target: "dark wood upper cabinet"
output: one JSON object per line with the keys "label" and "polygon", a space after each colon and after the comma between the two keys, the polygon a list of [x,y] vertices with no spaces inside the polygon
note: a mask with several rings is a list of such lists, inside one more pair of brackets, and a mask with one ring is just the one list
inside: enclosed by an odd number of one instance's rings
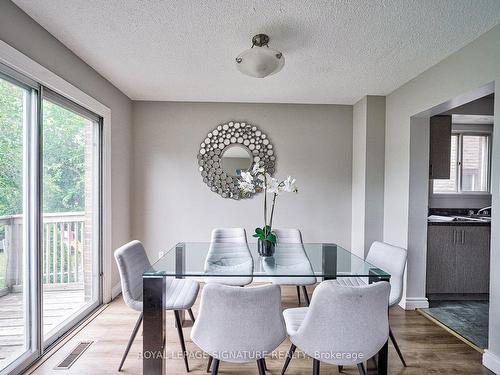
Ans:
{"label": "dark wood upper cabinet", "polygon": [[429,170],[429,179],[450,179],[450,159],[451,145],[452,115],[438,115],[430,118],[430,147]]}

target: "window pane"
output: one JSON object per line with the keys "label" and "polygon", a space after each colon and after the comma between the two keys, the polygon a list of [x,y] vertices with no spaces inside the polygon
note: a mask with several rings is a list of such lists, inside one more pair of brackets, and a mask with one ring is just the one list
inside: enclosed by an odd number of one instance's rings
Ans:
{"label": "window pane", "polygon": [[463,138],[462,165],[462,191],[488,191],[488,136],[480,136],[464,135]]}
{"label": "window pane", "polygon": [[27,262],[27,250],[24,238],[24,229],[27,223],[24,206],[25,187],[25,174],[24,165],[27,158],[26,152],[27,114],[30,93],[24,89],[0,78],[0,228],[0,371],[30,348],[28,303]]}
{"label": "window pane", "polygon": [[42,263],[44,308],[43,315],[43,335],[45,340],[53,340],[82,311],[96,302],[98,297],[97,280],[98,274],[95,266],[98,255],[98,244],[95,237],[97,226],[95,205],[98,201],[96,192],[98,172],[96,167],[98,144],[95,131],[98,124],[50,100],[43,99],[43,250]]}
{"label": "window pane", "polygon": [[437,179],[433,180],[433,193],[453,193],[458,191],[457,178],[457,171],[458,139],[458,135],[452,135],[451,139],[450,174],[451,179]]}

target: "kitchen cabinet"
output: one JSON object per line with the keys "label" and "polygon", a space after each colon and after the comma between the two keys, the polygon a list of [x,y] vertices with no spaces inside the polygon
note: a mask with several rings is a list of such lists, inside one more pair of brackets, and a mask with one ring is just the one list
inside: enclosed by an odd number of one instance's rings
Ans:
{"label": "kitchen cabinet", "polygon": [[490,226],[438,225],[429,225],[428,232],[426,289],[428,294],[483,294],[489,292],[490,260]]}
{"label": "kitchen cabinet", "polygon": [[429,166],[429,179],[450,179],[450,165],[452,126],[452,119],[451,115],[438,115],[430,118],[430,143]]}
{"label": "kitchen cabinet", "polygon": [[489,293],[490,261],[490,226],[473,226],[471,227],[457,227],[457,242],[456,247],[458,292],[461,293]]}
{"label": "kitchen cabinet", "polygon": [[457,267],[456,262],[455,227],[451,226],[428,226],[427,270],[427,293],[457,293],[457,275],[456,271]]}

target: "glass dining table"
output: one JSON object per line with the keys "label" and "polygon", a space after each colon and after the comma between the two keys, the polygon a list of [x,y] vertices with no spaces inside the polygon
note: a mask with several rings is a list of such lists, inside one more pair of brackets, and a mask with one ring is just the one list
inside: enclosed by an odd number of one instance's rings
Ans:
{"label": "glass dining table", "polygon": [[[214,252],[214,244],[209,242],[205,243],[181,242],[169,250],[143,273],[143,374],[163,374],[166,367],[164,354],[166,341],[165,316],[163,307],[165,291],[164,279],[169,277],[182,278],[192,278],[206,282],[224,282],[224,278],[234,278],[250,279],[254,282],[273,282],[293,285],[294,278],[316,277],[318,281],[348,277],[361,277],[368,283],[384,280],[389,281],[390,275],[338,245],[331,243],[277,244],[273,257],[263,257],[258,254],[257,243],[244,244],[227,242],[217,245],[217,251]],[[388,346],[387,341],[374,360],[378,374],[388,374]]]}

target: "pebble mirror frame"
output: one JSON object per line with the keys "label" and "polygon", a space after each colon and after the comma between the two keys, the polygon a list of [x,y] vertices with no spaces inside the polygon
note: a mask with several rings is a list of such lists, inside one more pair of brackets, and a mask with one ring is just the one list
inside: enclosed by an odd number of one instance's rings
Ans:
{"label": "pebble mirror frame", "polygon": [[199,169],[203,179],[210,189],[224,198],[231,198],[237,200],[245,198],[251,198],[255,193],[244,194],[240,191],[238,182],[241,177],[228,175],[222,168],[222,156],[226,148],[236,145],[241,145],[247,148],[252,155],[253,159],[250,170],[256,162],[266,167],[267,172],[272,176],[275,171],[275,165],[276,159],[274,147],[267,135],[256,126],[243,122],[230,121],[230,122],[219,125],[207,134],[206,138],[201,142],[199,152],[197,156]]}

